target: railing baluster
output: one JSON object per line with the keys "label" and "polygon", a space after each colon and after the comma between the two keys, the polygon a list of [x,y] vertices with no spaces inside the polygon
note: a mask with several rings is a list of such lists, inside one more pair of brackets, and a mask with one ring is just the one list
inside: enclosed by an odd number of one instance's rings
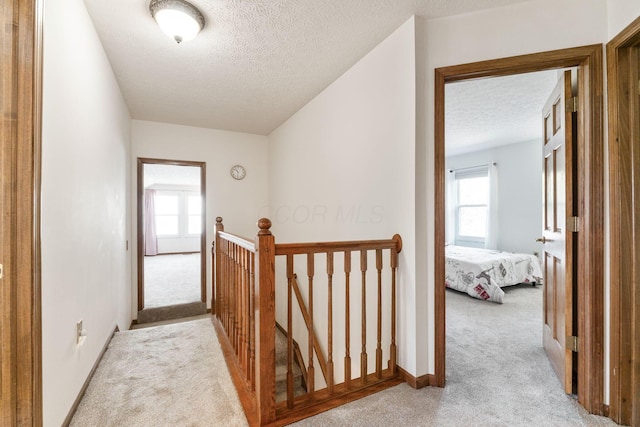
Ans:
{"label": "railing baluster", "polygon": [[245,367],[245,371],[247,380],[249,371],[248,366],[248,336],[247,332],[248,328],[248,285],[249,281],[248,276],[249,273],[248,268],[248,251],[244,248],[242,249],[243,277],[243,281],[242,290],[243,294],[242,301],[242,321],[241,334],[242,360]]}
{"label": "railing baluster", "polygon": [[286,255],[286,267],[288,284],[287,291],[287,408],[292,409],[294,405],[294,396],[293,352],[292,307],[293,291],[292,291],[294,276],[294,272],[293,255]]}
{"label": "railing baluster", "polygon": [[360,250],[360,263],[362,278],[361,324],[361,338],[362,342],[361,355],[361,361],[360,365],[361,371],[361,378],[363,385],[367,380],[367,363],[366,340],[366,282],[367,260],[367,250]]}
{"label": "railing baluster", "polygon": [[236,284],[235,287],[235,317],[234,321],[235,327],[235,334],[236,350],[239,354],[241,350],[240,341],[240,317],[241,315],[242,289],[241,252],[241,248],[236,244],[235,257]]}
{"label": "railing baluster", "polygon": [[391,280],[392,278],[391,315],[391,334],[390,357],[390,368],[393,374],[396,374],[397,370],[396,347],[396,276],[398,253],[397,248],[392,248],[390,254],[391,261],[390,262],[392,271]]}
{"label": "railing baluster", "polygon": [[382,376],[382,349],[381,345],[382,333],[382,262],[382,249],[376,249],[376,263],[378,284],[377,303],[377,337],[376,360],[376,376],[379,380]]}
{"label": "railing baluster", "polygon": [[334,262],[334,256],[333,252],[327,252],[327,264],[328,286],[328,353],[327,372],[328,374],[327,383],[329,394],[332,395],[334,391],[334,379],[333,356],[333,316],[332,307],[333,295],[332,290],[333,284]]}
{"label": "railing baluster", "polygon": [[249,297],[249,343],[250,361],[249,365],[250,369],[249,379],[251,386],[251,390],[255,392],[255,314],[255,255],[252,251],[250,254],[250,262],[251,270],[250,274]]}
{"label": "railing baluster", "polygon": [[233,347],[237,355],[238,350],[237,345],[237,325],[236,321],[237,305],[237,283],[238,277],[237,270],[237,245],[233,244],[231,254],[233,263],[232,264],[233,278],[231,290],[231,301],[230,301],[232,309],[231,312],[231,318],[230,322],[231,326],[231,339]]}
{"label": "railing baluster", "polygon": [[308,349],[309,357],[308,366],[307,391],[311,399],[314,399],[315,388],[313,354],[314,349],[313,310],[313,290],[314,268],[314,254],[312,253],[307,254],[307,272],[309,283],[308,289],[309,315],[312,327],[309,328],[308,335]]}
{"label": "railing baluster", "polygon": [[223,325],[228,337],[229,335],[228,320],[229,316],[228,297],[230,283],[229,270],[228,272],[229,264],[229,242],[225,241],[223,246],[224,256],[223,277],[223,281],[222,285],[223,293],[222,303],[223,307],[223,317],[222,321]]}
{"label": "railing baluster", "polygon": [[347,250],[344,254],[345,290],[345,356],[344,361],[345,385],[347,389],[350,387],[351,377],[351,368],[350,345],[350,283],[351,261],[351,252]]}

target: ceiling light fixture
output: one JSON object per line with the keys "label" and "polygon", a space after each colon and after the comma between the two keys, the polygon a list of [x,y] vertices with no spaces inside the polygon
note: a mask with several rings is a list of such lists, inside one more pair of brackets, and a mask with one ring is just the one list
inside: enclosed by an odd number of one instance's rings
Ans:
{"label": "ceiling light fixture", "polygon": [[149,7],[150,12],[152,16],[156,21],[163,32],[179,43],[193,39],[203,29],[205,22],[204,17],[198,9],[190,3],[184,0],[151,0]]}

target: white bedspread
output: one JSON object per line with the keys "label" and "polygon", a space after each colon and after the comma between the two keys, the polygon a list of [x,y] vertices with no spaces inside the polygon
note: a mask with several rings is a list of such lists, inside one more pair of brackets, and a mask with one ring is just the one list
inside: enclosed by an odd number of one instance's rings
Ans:
{"label": "white bedspread", "polygon": [[446,286],[466,293],[473,297],[498,303],[502,303],[504,293],[501,288],[522,283],[542,283],[543,274],[538,259],[535,255],[504,252],[493,250],[472,248],[449,245],[446,248]]}

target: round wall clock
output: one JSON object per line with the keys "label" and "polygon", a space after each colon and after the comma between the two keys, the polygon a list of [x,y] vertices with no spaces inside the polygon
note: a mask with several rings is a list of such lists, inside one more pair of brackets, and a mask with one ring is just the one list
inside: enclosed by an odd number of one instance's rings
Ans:
{"label": "round wall clock", "polygon": [[246,172],[245,168],[241,165],[235,165],[231,168],[230,173],[233,178],[237,180],[241,180],[246,177]]}

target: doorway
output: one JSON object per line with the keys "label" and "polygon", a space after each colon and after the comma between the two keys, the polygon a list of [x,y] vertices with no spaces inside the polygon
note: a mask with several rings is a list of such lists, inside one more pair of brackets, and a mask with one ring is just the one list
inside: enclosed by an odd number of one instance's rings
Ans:
{"label": "doorway", "polygon": [[603,332],[604,308],[602,299],[604,282],[604,242],[603,235],[604,223],[602,199],[604,195],[602,111],[602,45],[582,47],[435,69],[435,203],[437,207],[435,215],[435,319],[436,323],[435,378],[436,385],[443,387],[445,382],[446,313],[444,280],[445,276],[445,161],[444,141],[445,117],[445,84],[457,81],[573,67],[578,67],[578,85],[581,95],[577,101],[577,127],[578,131],[577,150],[577,204],[579,208],[578,216],[582,227],[577,237],[577,258],[578,262],[576,299],[579,307],[576,320],[578,330],[582,332],[578,342],[578,400],[590,413],[603,414]]}
{"label": "doorway", "polygon": [[[475,397],[470,391],[481,382],[486,392],[485,410],[498,412],[503,400],[490,398],[504,392],[515,400],[527,401],[531,395],[544,395],[558,403],[547,415],[550,423],[563,417],[561,408],[572,405],[564,396],[565,387],[558,387],[554,369],[565,384],[565,373],[555,363],[563,352],[552,338],[559,335],[564,340],[567,334],[548,333],[563,328],[564,324],[553,324],[554,316],[544,316],[545,308],[554,304],[549,287],[541,284],[553,281],[548,270],[543,273],[546,245],[540,242],[543,231],[543,218],[551,217],[541,202],[547,194],[540,176],[543,169],[543,147],[558,146],[547,142],[543,130],[543,117],[554,119],[542,111],[559,100],[555,89],[566,77],[561,69],[448,83],[445,88],[445,180],[447,188],[446,243],[446,325],[448,380],[447,388],[468,405]],[[564,119],[555,121],[554,136],[564,135]],[[530,410],[532,417],[540,410],[529,404],[522,408],[523,414]],[[560,240],[554,236],[555,248],[564,252],[565,247],[557,245]],[[569,372],[568,391],[572,393],[572,377]],[[534,375],[536,382],[527,381]]]}
{"label": "doorway", "polygon": [[[163,319],[153,315],[147,320],[147,314],[162,308],[165,318],[175,318],[181,311],[186,315],[201,314],[192,312],[197,307],[206,311],[206,258],[205,219],[206,171],[204,162],[197,162],[138,158],[137,218],[138,222],[138,323]],[[172,314],[167,314],[167,308],[174,308]]]}

